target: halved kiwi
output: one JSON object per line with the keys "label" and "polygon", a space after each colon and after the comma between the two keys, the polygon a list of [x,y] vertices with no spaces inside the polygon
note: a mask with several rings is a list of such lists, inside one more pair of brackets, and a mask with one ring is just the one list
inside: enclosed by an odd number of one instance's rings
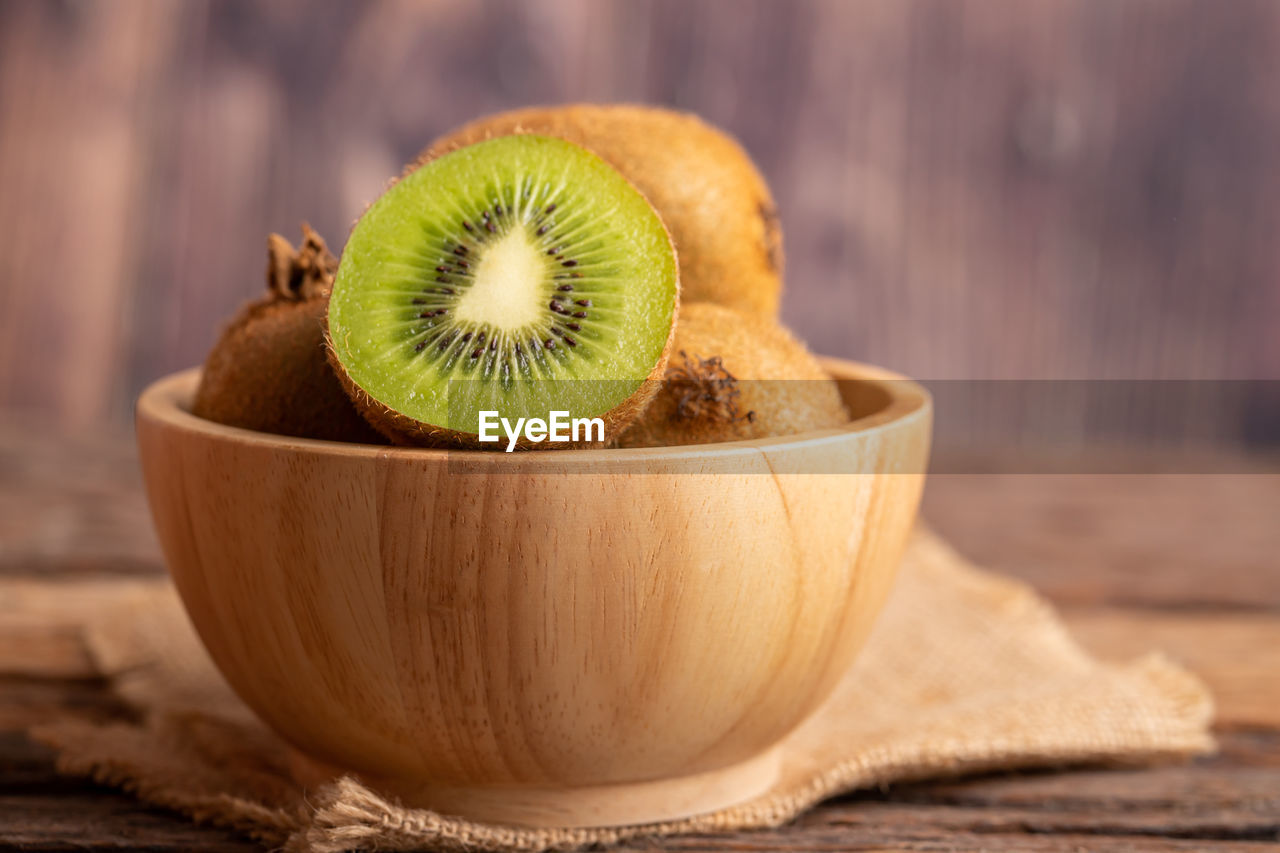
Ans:
{"label": "halved kiwi", "polygon": [[[328,312],[331,359],[353,400],[373,425],[396,442],[498,448],[478,441],[481,411],[494,411],[513,422],[565,410],[571,418],[602,418],[607,441],[641,412],[666,367],[678,297],[678,263],[666,228],[646,199],[606,162],[569,141],[533,135],[500,137],[453,151],[416,167],[373,203],[352,231],[335,279]],[[522,443],[543,448],[558,442]]]}

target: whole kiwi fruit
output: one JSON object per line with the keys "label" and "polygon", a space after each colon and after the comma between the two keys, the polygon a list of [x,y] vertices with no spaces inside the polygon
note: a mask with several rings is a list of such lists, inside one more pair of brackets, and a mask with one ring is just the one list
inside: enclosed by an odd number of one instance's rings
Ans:
{"label": "whole kiwi fruit", "polygon": [[628,104],[608,105],[578,104],[522,109],[481,118],[435,140],[419,158],[428,159],[453,148],[496,136],[514,133],[534,133],[560,137],[582,145],[613,165],[648,198],[669,229],[679,257],[683,300],[708,301],[775,318],[778,312],[784,264],[782,236],[774,200],[761,174],[738,141],[694,115],[667,109]]}
{"label": "whole kiwi fruit", "polygon": [[267,295],[244,305],[222,333],[205,362],[192,410],[195,415],[223,424],[287,436],[385,445],[386,441],[359,414],[326,361],[324,323],[329,290],[337,263],[320,236],[304,223],[302,244],[296,248],[278,233],[268,237]]}
{"label": "whole kiwi fruit", "polygon": [[[663,375],[672,338],[679,293],[678,263],[668,232],[652,206],[615,168],[584,148],[561,138],[521,134],[492,138],[444,153],[407,173],[372,204],[353,228],[335,277],[327,316],[331,361],[346,390],[367,419],[396,443],[495,450],[605,445],[640,413]],[[484,426],[496,417],[548,423],[556,411],[572,419],[600,421],[585,434],[524,433],[516,446]]]}
{"label": "whole kiwi fruit", "polygon": [[646,412],[619,437],[618,446],[635,447],[682,445],[753,439],[838,427],[850,420],[836,384],[806,347],[783,327],[771,319],[709,303],[686,303],[681,306],[673,354],[661,386]]}

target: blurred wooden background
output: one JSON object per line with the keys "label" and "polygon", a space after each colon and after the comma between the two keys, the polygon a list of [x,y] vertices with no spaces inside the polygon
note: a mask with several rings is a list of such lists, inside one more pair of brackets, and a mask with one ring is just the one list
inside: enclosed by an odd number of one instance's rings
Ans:
{"label": "blurred wooden background", "polygon": [[820,352],[868,359],[925,378],[1280,378],[1280,3],[1273,0],[683,0],[494,0],[459,2],[39,2],[0,0],[0,408],[33,410],[70,426],[128,422],[132,398],[151,378],[200,361],[229,312],[261,289],[267,231],[294,236],[305,218],[340,246],[350,222],[424,142],[469,117],[518,105],[576,100],[652,101],[695,111],[739,136],[774,186],[786,231],[789,280],[783,317]]}

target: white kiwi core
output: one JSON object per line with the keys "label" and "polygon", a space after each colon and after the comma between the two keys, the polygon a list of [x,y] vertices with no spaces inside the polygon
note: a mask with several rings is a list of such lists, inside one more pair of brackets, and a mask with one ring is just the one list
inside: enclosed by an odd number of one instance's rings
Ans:
{"label": "white kiwi core", "polygon": [[522,227],[515,227],[486,248],[474,274],[474,284],[459,297],[455,313],[459,322],[472,322],[506,330],[518,330],[542,321],[546,313],[542,288],[529,285],[546,277],[546,264],[544,255]]}

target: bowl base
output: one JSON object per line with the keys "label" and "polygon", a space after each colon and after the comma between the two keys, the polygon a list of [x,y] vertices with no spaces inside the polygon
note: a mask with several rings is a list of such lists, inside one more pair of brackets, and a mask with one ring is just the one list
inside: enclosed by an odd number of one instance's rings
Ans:
{"label": "bowl base", "polygon": [[[694,775],[641,782],[584,787],[540,788],[445,787],[398,779],[384,779],[358,775],[361,780],[375,790],[399,800],[402,804],[481,822],[532,827],[601,827],[645,824],[680,819],[717,810],[747,801],[767,791],[780,774],[781,747],[775,747],[742,763]],[[312,788],[348,773],[310,758],[291,747],[291,772],[298,783]]]}

